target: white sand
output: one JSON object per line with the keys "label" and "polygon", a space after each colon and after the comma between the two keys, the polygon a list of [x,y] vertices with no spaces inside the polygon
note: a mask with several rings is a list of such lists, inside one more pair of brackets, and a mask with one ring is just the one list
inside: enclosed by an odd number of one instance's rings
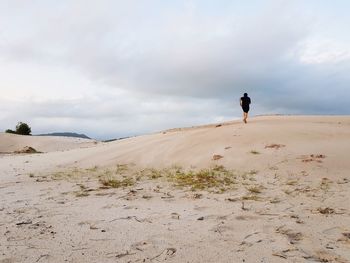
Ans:
{"label": "white sand", "polygon": [[83,148],[92,146],[98,143],[94,140],[78,138],[67,137],[55,136],[24,136],[13,134],[4,133],[0,133],[0,153],[13,153],[11,152],[22,150],[24,147],[29,146],[40,152],[64,151],[73,149],[78,148]]}
{"label": "white sand", "polygon": [[[247,125],[237,122],[182,129],[178,129],[107,143],[95,143],[73,139],[49,137],[10,136],[0,133],[0,152],[11,152],[26,145],[47,153],[30,155],[6,154],[0,155],[0,262],[224,262],[350,262],[350,180],[349,176],[350,130],[350,116],[271,116],[252,118]],[[235,189],[220,194],[205,190],[193,192],[185,188],[178,188],[164,179],[142,179],[132,186],[112,189],[101,189],[97,176],[107,169],[114,169],[119,164],[127,164],[129,169],[124,176],[147,167],[160,169],[174,165],[196,169],[222,165],[240,175],[255,170],[248,178],[238,177]],[[247,190],[256,185],[262,193],[251,193]],[[259,200],[243,200],[248,196],[255,196]],[[214,161],[213,155],[222,155],[221,159]],[[280,148],[265,148],[276,143]],[[65,173],[56,174],[57,170]]]}

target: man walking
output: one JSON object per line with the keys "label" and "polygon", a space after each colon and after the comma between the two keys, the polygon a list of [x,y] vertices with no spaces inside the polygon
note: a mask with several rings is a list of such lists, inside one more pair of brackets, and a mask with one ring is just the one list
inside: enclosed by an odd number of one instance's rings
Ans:
{"label": "man walking", "polygon": [[240,104],[242,108],[243,112],[243,119],[244,123],[247,123],[248,113],[250,108],[249,106],[251,102],[251,99],[249,98],[247,93],[244,93],[244,95],[240,100]]}

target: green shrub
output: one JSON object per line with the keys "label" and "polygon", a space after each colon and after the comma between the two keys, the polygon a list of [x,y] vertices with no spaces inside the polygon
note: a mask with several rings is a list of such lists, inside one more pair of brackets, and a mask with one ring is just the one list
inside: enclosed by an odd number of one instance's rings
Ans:
{"label": "green shrub", "polygon": [[31,129],[28,124],[22,122],[18,122],[17,126],[16,124],[16,129],[15,131],[10,129],[8,129],[4,132],[12,134],[27,135],[31,135]]}
{"label": "green shrub", "polygon": [[12,134],[16,134],[16,132],[10,129],[8,129],[4,132]]}
{"label": "green shrub", "polygon": [[28,125],[28,124],[20,122],[19,122],[16,127],[16,133],[22,135],[31,135],[31,129]]}

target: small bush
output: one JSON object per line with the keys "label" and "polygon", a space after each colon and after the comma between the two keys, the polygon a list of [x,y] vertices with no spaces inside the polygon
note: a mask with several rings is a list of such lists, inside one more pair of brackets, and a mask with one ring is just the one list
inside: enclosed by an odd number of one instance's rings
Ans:
{"label": "small bush", "polygon": [[28,124],[20,122],[18,122],[18,124],[16,126],[16,130],[14,131],[10,129],[8,129],[4,132],[12,134],[27,135],[31,135],[31,129]]}
{"label": "small bush", "polygon": [[8,129],[4,132],[12,134],[16,134],[16,132],[10,129]]}
{"label": "small bush", "polygon": [[31,135],[31,129],[28,125],[28,124],[20,122],[19,122],[16,127],[16,133],[22,135]]}

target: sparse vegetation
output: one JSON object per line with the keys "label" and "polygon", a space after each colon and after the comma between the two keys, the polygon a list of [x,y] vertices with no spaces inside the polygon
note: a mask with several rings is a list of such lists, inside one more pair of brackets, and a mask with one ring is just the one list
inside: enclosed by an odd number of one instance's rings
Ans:
{"label": "sparse vegetation", "polygon": [[186,171],[179,169],[172,173],[171,170],[168,175],[169,179],[174,182],[176,186],[183,187],[188,187],[192,190],[201,190],[217,188],[222,192],[232,187],[233,184],[236,184],[234,172],[227,170],[222,166],[217,166],[210,169],[202,169],[198,171],[194,171],[192,170]]}
{"label": "sparse vegetation", "polygon": [[[245,181],[256,181],[255,176],[255,175],[259,172],[255,170],[251,170],[251,171],[243,173],[244,174],[241,174],[242,179]],[[242,183],[246,185],[249,184],[251,183],[249,182],[244,182]]]}
{"label": "sparse vegetation", "polygon": [[131,186],[135,184],[134,180],[131,178],[125,178],[120,180],[114,177],[112,177],[108,176],[104,178],[100,178],[100,180],[99,180],[102,185],[107,188],[115,188],[126,187]]}
{"label": "sparse vegetation", "polygon": [[137,173],[137,178],[143,177],[154,180],[163,178],[166,181],[172,182],[175,186],[180,187],[188,188],[193,191],[198,190],[214,190],[217,192],[223,192],[233,187],[233,185],[237,183],[236,180],[237,176],[233,170],[227,170],[223,165],[217,165],[211,168],[198,170],[190,169],[186,170],[179,166],[172,166],[169,168],[165,168],[160,170],[152,168],[143,169]]}
{"label": "sparse vegetation", "polygon": [[128,170],[129,169],[127,164],[117,164],[116,174],[123,174],[127,172]]}
{"label": "sparse vegetation", "polygon": [[256,155],[260,154],[261,153],[255,150],[251,150],[250,153]]}
{"label": "sparse vegetation", "polygon": [[72,174],[73,173],[68,172],[58,171],[56,172],[55,172],[51,174],[51,178],[54,180],[60,180],[66,178],[70,178]]}
{"label": "sparse vegetation", "polygon": [[163,175],[161,171],[153,168],[147,168],[149,169],[144,169],[140,171],[140,175],[142,176],[146,176],[149,179],[157,179],[162,177]]}
{"label": "sparse vegetation", "polygon": [[85,169],[74,168],[69,170],[61,171],[57,171],[51,174],[50,177],[38,176],[38,178],[47,181],[49,177],[52,180],[63,180],[78,181],[85,177],[97,179],[100,184],[102,189],[115,188],[121,188],[131,186],[143,180],[161,180],[165,183],[170,183],[177,187],[188,189],[192,191],[205,190],[217,193],[222,193],[228,190],[237,189],[238,184],[246,186],[249,192],[256,194],[261,193],[264,188],[262,185],[251,185],[252,181],[256,181],[255,176],[258,172],[257,170],[251,170],[247,172],[239,173],[236,171],[228,169],[221,165],[216,165],[210,168],[202,169],[185,169],[179,166],[174,165],[164,169],[146,168],[141,170],[132,168],[126,164],[119,164],[110,168],[103,168],[96,166]]}
{"label": "sparse vegetation", "polygon": [[252,193],[259,194],[263,192],[261,191],[265,188],[261,185],[254,185],[256,186],[248,187],[247,190]]}

